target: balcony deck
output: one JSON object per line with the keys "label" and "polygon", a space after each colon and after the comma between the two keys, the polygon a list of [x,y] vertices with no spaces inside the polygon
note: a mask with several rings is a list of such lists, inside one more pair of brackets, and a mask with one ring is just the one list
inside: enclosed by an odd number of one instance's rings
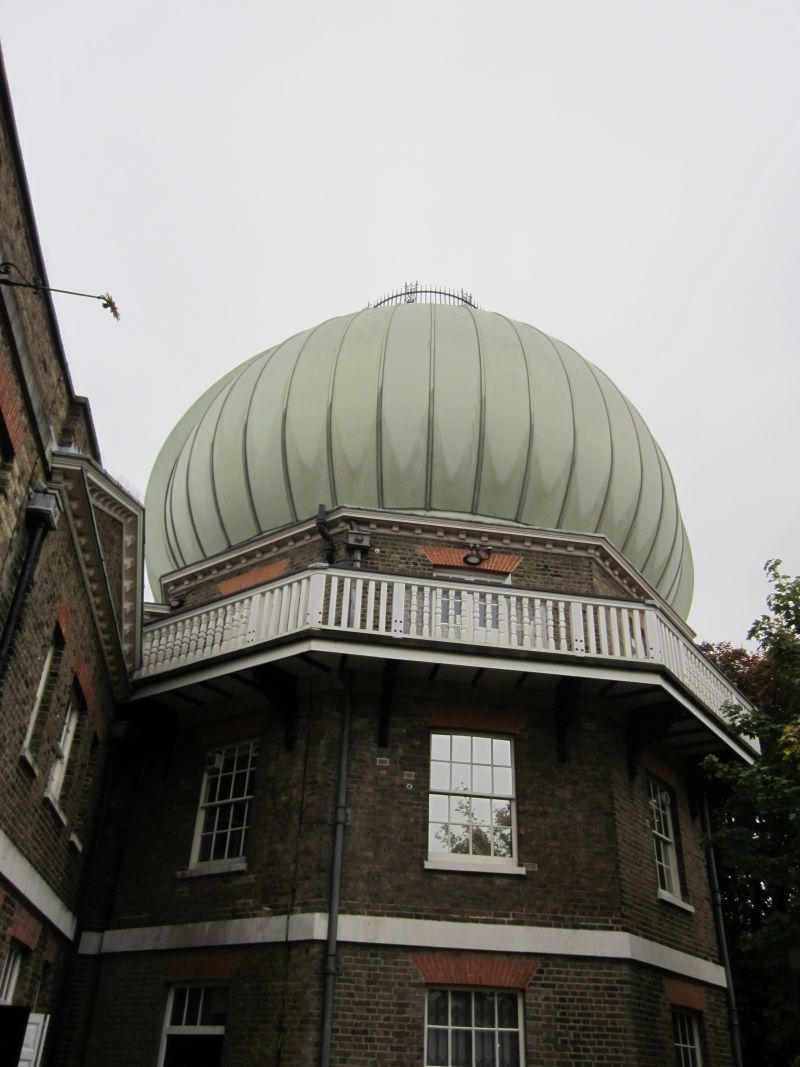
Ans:
{"label": "balcony deck", "polygon": [[448,579],[422,580],[353,570],[310,569],[205,606],[149,623],[144,630],[142,665],[134,677],[141,682],[304,633],[372,638],[387,642],[440,644],[476,651],[506,651],[553,661],[567,658],[590,664],[660,668],[680,683],[707,711],[724,720],[726,704],[747,704],[735,687],[714,667],[657,603],[628,601],[582,596],[556,596],[508,587],[472,584]]}

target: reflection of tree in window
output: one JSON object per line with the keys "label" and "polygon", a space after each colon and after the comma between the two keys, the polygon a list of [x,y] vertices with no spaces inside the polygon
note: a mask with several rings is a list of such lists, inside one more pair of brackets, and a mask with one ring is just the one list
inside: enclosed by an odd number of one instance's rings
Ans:
{"label": "reflection of tree in window", "polygon": [[429,852],[432,856],[447,855],[508,860],[513,857],[513,835],[514,801],[511,740],[497,738],[437,733],[432,735],[429,807]]}

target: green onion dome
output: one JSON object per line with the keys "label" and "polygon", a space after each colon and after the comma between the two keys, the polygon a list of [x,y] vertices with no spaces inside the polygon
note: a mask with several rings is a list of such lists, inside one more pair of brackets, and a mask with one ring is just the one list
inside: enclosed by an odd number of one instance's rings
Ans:
{"label": "green onion dome", "polygon": [[147,489],[148,567],[153,588],[162,574],[204,559],[258,535],[313,516],[320,503],[484,519],[606,537],[683,617],[688,613],[694,584],[691,555],[667,461],[638,412],[604,373],[565,344],[531,326],[458,300],[451,303],[393,302],[329,320],[296,335],[234,368],[201,396],[177,424],[159,454]]}

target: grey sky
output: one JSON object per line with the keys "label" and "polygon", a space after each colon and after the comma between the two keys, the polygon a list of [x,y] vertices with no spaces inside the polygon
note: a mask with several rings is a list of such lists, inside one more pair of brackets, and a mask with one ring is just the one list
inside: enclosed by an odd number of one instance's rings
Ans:
{"label": "grey sky", "polygon": [[105,464],[141,495],[161,440],[197,394],[234,364],[325,318],[355,309],[409,279],[470,289],[481,306],[533,323],[601,366],[640,409],[671,463],[698,571],[692,624],[704,638],[740,641],[764,602],[763,560],[775,555],[800,573],[800,497],[797,492],[798,299],[800,140],[797,121],[800,6],[795,2],[518,2],[295,3],[140,0],[133,4],[52,0],[3,6],[0,32],[51,284],[114,294],[124,317],[118,325],[93,302],[56,299],[76,388],[90,395]]}

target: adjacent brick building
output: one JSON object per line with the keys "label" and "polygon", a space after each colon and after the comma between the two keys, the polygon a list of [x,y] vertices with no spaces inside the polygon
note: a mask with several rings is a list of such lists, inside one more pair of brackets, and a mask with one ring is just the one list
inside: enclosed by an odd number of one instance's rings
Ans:
{"label": "adjacent brick building", "polygon": [[85,892],[87,862],[92,850],[105,783],[110,724],[116,704],[127,699],[140,648],[143,508],[103,471],[88,403],[72,389],[47,283],[5,79],[0,87],[0,361],[0,839],[0,1021],[3,1056],[10,1057],[24,1039],[23,1063],[37,1063],[49,1028],[63,1014]]}
{"label": "adjacent brick building", "polygon": [[[706,752],[749,761],[756,755],[725,723],[724,703],[739,696],[699,653],[684,619],[691,596],[691,556],[667,464],[638,413],[598,369],[532,327],[480,311],[467,295],[408,288],[376,306],[304,332],[232,371],[189,410],[166,443],[148,490],[148,555],[157,604],[141,606],[142,509],[102,471],[86,403],[72,392],[47,292],[1,285],[2,609],[10,635],[2,673],[0,956],[5,1019],[29,1021],[27,1062],[75,1065],[424,1065],[428,1067],[601,1064],[732,1064],[728,985],[706,865],[700,761]],[[29,278],[45,278],[6,93],[4,117],[2,257]]]}

